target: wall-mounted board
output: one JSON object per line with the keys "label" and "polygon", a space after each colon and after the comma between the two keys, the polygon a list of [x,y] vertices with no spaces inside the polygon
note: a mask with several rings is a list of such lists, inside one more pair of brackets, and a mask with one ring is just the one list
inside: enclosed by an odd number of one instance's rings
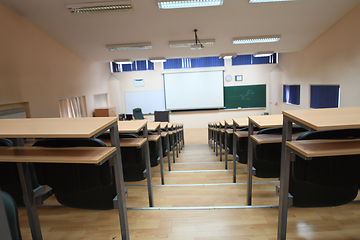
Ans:
{"label": "wall-mounted board", "polygon": [[132,110],[135,108],[140,108],[142,109],[142,113],[145,114],[154,113],[155,109],[157,111],[161,111],[165,110],[165,105],[164,90],[157,90],[153,91],[143,91],[125,92],[125,103],[126,113],[128,114],[132,114]]}
{"label": "wall-mounted board", "polygon": [[260,85],[248,85],[234,86],[224,87],[224,100],[225,108],[227,109],[240,108],[238,107],[245,108],[266,108],[266,87],[265,83]]}

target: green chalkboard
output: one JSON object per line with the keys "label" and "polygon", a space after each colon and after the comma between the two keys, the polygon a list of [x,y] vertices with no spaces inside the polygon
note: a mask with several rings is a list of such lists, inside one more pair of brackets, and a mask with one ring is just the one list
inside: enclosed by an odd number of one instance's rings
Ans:
{"label": "green chalkboard", "polygon": [[224,87],[224,104],[226,109],[239,108],[237,107],[246,108],[266,108],[266,84],[262,85],[248,85],[236,86]]}

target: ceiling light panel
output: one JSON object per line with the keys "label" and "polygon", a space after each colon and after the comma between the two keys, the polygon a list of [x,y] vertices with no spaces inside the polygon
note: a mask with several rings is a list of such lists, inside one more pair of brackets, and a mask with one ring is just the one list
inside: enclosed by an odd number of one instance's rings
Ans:
{"label": "ceiling light panel", "polygon": [[274,54],[274,52],[259,52],[255,54],[252,55],[255,57],[266,57],[270,56]]}
{"label": "ceiling light panel", "polygon": [[148,49],[152,49],[152,47],[151,43],[133,43],[129,44],[120,44],[110,45],[106,45],[106,47],[109,51],[124,50],[135,50]]}
{"label": "ceiling light panel", "polygon": [[201,7],[214,6],[218,6],[223,4],[223,0],[192,0],[174,1],[168,0],[170,1],[162,0],[158,0],[158,5],[159,9],[167,9],[182,8]]}
{"label": "ceiling light panel", "polygon": [[277,42],[280,40],[280,36],[259,36],[257,37],[250,37],[234,38],[233,40],[233,44],[244,44],[261,43],[266,43]]}
{"label": "ceiling light panel", "polygon": [[114,1],[110,2],[98,2],[88,3],[70,4],[65,6],[69,9],[70,13],[80,13],[78,14],[85,13],[95,13],[116,12],[133,10],[133,5],[132,7],[131,1]]}
{"label": "ceiling light panel", "polygon": [[249,0],[249,3],[257,3],[272,2],[277,2],[292,1],[296,1],[294,0]]}
{"label": "ceiling light panel", "polygon": [[[172,48],[190,47],[195,44],[194,41],[195,40],[186,40],[182,41],[169,41],[169,47]],[[213,46],[215,43],[215,39],[203,39],[205,40],[201,40],[201,44],[204,46]]]}

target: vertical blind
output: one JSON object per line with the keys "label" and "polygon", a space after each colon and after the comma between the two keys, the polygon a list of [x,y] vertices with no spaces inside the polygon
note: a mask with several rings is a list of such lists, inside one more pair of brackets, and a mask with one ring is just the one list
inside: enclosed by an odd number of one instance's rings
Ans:
{"label": "vertical blind", "polygon": [[141,71],[154,70],[154,63],[148,60],[137,60],[139,61],[135,61],[131,64],[117,64],[116,62],[112,62],[112,72],[124,72],[137,71]]}
{"label": "vertical blind", "polygon": [[286,103],[297,105],[300,105],[300,85],[283,85],[283,102]]}
{"label": "vertical blind", "polygon": [[224,60],[216,56],[217,57],[204,57],[193,59],[188,58],[168,59],[163,65],[165,70],[166,69],[175,69],[192,68],[211,67],[215,67],[224,66]]}
{"label": "vertical blind", "polygon": [[255,57],[252,55],[238,55],[234,58],[232,60],[232,64],[233,66],[240,65],[244,65],[263,64],[273,64],[277,63],[277,53],[275,53],[270,56],[262,57]]}
{"label": "vertical blind", "polygon": [[338,85],[311,85],[310,92],[310,108],[335,108],[339,107],[339,100],[340,86]]}

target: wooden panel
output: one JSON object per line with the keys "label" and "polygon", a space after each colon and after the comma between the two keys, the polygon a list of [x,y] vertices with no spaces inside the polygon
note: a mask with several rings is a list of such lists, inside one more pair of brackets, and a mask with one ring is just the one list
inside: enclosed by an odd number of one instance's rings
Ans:
{"label": "wooden panel", "polygon": [[237,119],[233,119],[233,124],[234,122],[237,126],[238,127],[247,127],[248,125],[248,118],[235,118]]}
{"label": "wooden panel", "polygon": [[249,116],[249,120],[250,120],[260,128],[280,127],[283,125],[283,115],[279,114],[277,115],[273,115],[255,116]]}
{"label": "wooden panel", "polygon": [[101,117],[97,118],[38,118],[16,119],[0,119],[0,137],[9,138],[89,138],[103,129],[118,121],[116,117]]}
{"label": "wooden panel", "polygon": [[157,131],[158,127],[159,129],[160,123],[161,122],[148,122],[147,125],[149,131]]}
{"label": "wooden panel", "polygon": [[140,131],[147,123],[147,120],[135,120],[131,121],[119,121],[118,123],[119,133],[136,133]]}
{"label": "wooden panel", "polygon": [[24,162],[47,163],[71,163],[94,164],[98,164],[117,149],[114,147],[87,147],[65,148],[54,148],[32,147],[0,147],[0,162]]}
{"label": "wooden panel", "polygon": [[[260,134],[256,135],[252,135],[251,138],[259,144],[274,143],[278,143],[282,142],[282,134]],[[292,135],[292,140],[296,140],[297,137],[303,133],[297,133]]]}
{"label": "wooden panel", "polygon": [[144,144],[146,143],[147,139],[145,138],[124,138],[120,139],[120,147],[140,147]]}
{"label": "wooden panel", "polygon": [[107,108],[103,108],[95,109],[94,112],[94,117],[116,117],[116,108],[114,107],[111,107]]}
{"label": "wooden panel", "polygon": [[158,141],[160,137],[160,135],[148,135],[148,140],[151,141]]}
{"label": "wooden panel", "polygon": [[315,130],[320,130],[343,129],[360,128],[360,107],[347,107],[345,108],[337,108],[321,109],[317,109],[297,110],[283,111],[284,116],[288,116],[288,117],[297,121]]}
{"label": "wooden panel", "polygon": [[289,141],[285,144],[289,147],[295,150],[303,155],[307,157],[315,157],[330,156],[353,155],[360,154],[360,139],[353,139],[349,140],[309,140],[293,141]]}

